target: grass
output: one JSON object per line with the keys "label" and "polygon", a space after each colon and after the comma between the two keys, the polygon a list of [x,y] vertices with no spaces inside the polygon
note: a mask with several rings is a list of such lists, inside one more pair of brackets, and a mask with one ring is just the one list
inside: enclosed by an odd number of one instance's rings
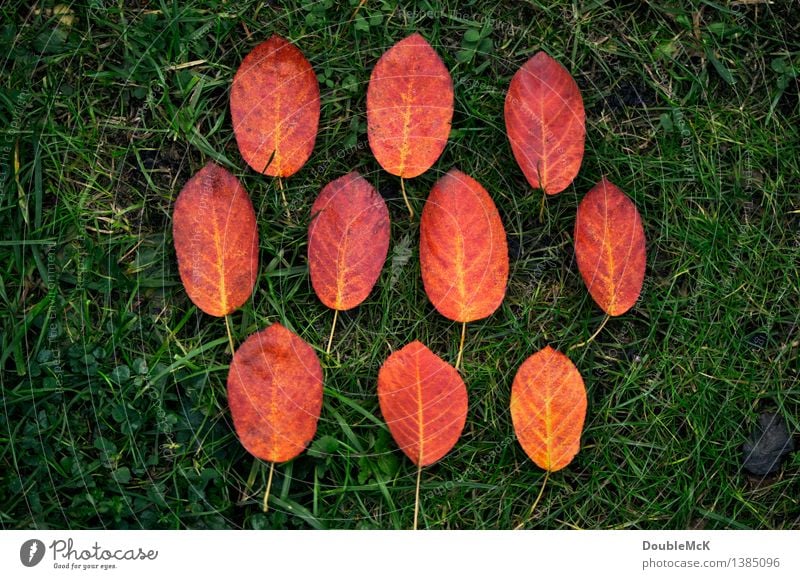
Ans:
{"label": "grass", "polygon": [[[47,11],[52,3],[5,2],[0,10],[2,204],[0,208],[2,375],[0,524],[5,528],[409,528],[413,520],[415,468],[396,448],[381,418],[375,390],[377,370],[390,352],[417,338],[453,364],[461,328],[436,314],[423,292],[417,256],[417,221],[409,222],[397,179],[380,170],[366,143],[365,87],[378,56],[396,41],[418,30],[436,47],[454,77],[456,109],[450,142],[433,169],[405,185],[418,214],[435,179],[455,165],[481,182],[494,198],[506,226],[512,261],[507,298],[493,317],[469,325],[463,370],[470,397],[469,418],[462,439],[445,459],[422,472],[421,528],[560,528],[800,528],[800,453],[793,453],[777,475],[759,479],[741,471],[741,446],[761,410],[778,410],[796,435],[800,426],[800,197],[796,191],[800,170],[800,29],[798,1],[740,4],[725,2],[424,2],[401,9],[393,2],[357,2],[150,2],[111,3],[89,0],[69,4],[72,25]],[[171,237],[171,206],[183,183],[210,158],[233,170],[251,194],[259,218],[261,270],[254,296],[231,320],[235,343],[277,320],[298,333],[318,350],[325,372],[325,402],[315,441],[304,455],[275,469],[269,513],[260,510],[269,467],[246,454],[234,435],[224,390],[230,355],[224,321],[199,313],[180,285]],[[635,308],[610,322],[592,343],[569,354],[586,380],[590,404],[580,453],[569,467],[552,475],[531,519],[527,516],[545,477],[514,440],[508,409],[511,381],[522,360],[549,343],[562,351],[590,336],[604,317],[584,288],[573,257],[572,234],[577,203],[603,173],[632,197],[642,215],[649,246],[645,288]],[[306,168],[285,182],[292,220],[287,224],[276,182],[247,169],[233,138],[227,102],[231,77],[247,51],[274,32],[295,41],[311,61],[322,85],[322,114],[316,148]],[[362,306],[339,317],[332,355],[324,354],[333,315],[313,295],[304,254],[310,206],[323,184],[356,168],[386,196],[393,219],[389,260],[374,291]],[[539,223],[540,192],[531,190],[512,157],[503,129],[503,99],[512,73],[540,48],[571,70],[583,92],[587,113],[587,147],[582,169],[572,186],[547,202]]]}

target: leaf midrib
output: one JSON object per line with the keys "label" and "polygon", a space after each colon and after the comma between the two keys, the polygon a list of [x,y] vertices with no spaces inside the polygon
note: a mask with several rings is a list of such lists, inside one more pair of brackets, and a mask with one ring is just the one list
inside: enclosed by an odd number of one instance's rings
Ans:
{"label": "leaf midrib", "polygon": [[225,281],[225,274],[224,243],[219,228],[219,222],[216,203],[212,203],[213,210],[212,221],[213,233],[216,256],[217,271],[219,278],[219,294],[220,304],[223,312],[228,312],[228,306],[227,291]]}
{"label": "leaf midrib", "polygon": [[403,128],[401,136],[401,141],[399,165],[398,171],[401,178],[405,171],[406,160],[408,156],[410,147],[409,144],[409,139],[413,101],[413,93],[414,77],[409,75],[406,90],[400,95],[405,105],[403,112]]}

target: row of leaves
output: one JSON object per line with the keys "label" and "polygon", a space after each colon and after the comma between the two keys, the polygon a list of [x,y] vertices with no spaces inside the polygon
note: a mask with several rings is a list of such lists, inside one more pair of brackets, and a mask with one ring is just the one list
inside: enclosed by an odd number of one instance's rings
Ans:
{"label": "row of leaves", "polygon": [[[416,340],[390,355],[377,374],[380,410],[396,443],[420,469],[443,458],[456,443],[467,420],[467,390],[459,372],[467,323],[490,316],[504,300],[509,271],[505,230],[493,199],[479,182],[453,168],[437,181],[426,200],[420,220],[419,256],[425,292],[440,314],[462,324],[461,345],[454,368]],[[244,447],[255,456],[273,464],[292,460],[313,440],[322,406],[323,372],[315,350],[294,333],[277,323],[249,337],[235,352],[228,376],[228,400],[237,434]],[[211,162],[186,184],[175,203],[173,232],[181,279],[193,303],[210,315],[227,316],[250,298],[257,278],[259,245],[256,217],[250,198],[235,176]],[[314,149],[320,114],[319,86],[313,69],[299,49],[276,35],[248,53],[233,79],[230,102],[234,132],[241,155],[255,171],[280,179],[294,175],[306,162]],[[404,181],[426,172],[439,159],[449,136],[453,112],[453,82],[442,60],[422,36],[414,33],[385,52],[372,71],[367,92],[368,140],[373,153],[384,170],[399,177],[411,218],[414,212],[405,195]],[[372,185],[355,171],[324,186],[312,207],[308,236],[308,260],[312,284],[319,299],[335,312],[328,348],[330,352],[338,312],[356,307],[371,293],[385,262],[391,238],[388,207]],[[585,115],[579,88],[565,68],[541,51],[522,66],[511,81],[505,101],[506,128],[513,154],[531,186],[551,196],[567,188],[578,173],[584,153]],[[580,202],[574,231],[577,265],[593,299],[610,316],[621,315],[634,305],[641,291],[645,266],[645,238],[640,216],[628,196],[604,178]],[[548,473],[566,467],[578,451],[588,400],[581,375],[568,357],[548,346],[523,362],[512,385],[511,416],[517,437],[529,457]]]}

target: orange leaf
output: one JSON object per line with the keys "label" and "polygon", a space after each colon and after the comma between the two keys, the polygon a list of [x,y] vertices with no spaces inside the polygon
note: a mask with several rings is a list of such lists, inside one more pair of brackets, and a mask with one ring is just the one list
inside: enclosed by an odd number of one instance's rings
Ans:
{"label": "orange leaf", "polygon": [[313,349],[298,336],[278,323],[274,323],[264,330],[252,335],[237,349],[229,370],[227,385],[228,398],[235,429],[242,444],[251,454],[265,461],[282,462],[290,460],[303,451],[315,435],[323,399],[323,378],[321,366]]}
{"label": "orange leaf", "polygon": [[255,213],[248,194],[233,174],[210,161],[206,166],[189,180],[176,199],[173,218],[173,235],[181,279],[191,300],[203,311],[213,316],[224,316],[236,310],[250,297],[256,280],[258,267],[258,232]]}
{"label": "orange leaf", "polygon": [[538,52],[523,65],[512,78],[505,102],[505,124],[513,154],[531,186],[542,190],[551,195],[561,192],[572,182],[579,170],[584,152],[585,130],[585,115],[582,97],[575,81],[564,67],[544,52]]}
{"label": "orange leaf", "polygon": [[477,181],[456,169],[452,169],[435,184],[424,206],[420,224],[420,252],[421,272],[426,293],[437,310],[448,319],[465,323],[490,316],[499,306],[505,295],[509,266],[506,234],[498,212],[490,196]]}
{"label": "orange leaf", "polygon": [[320,111],[320,97],[318,80],[310,64],[299,49],[279,36],[275,35],[254,48],[245,58],[235,75],[231,90],[230,103],[233,128],[238,146],[243,158],[254,170],[270,176],[287,177],[297,172],[305,163],[312,153],[317,133]]}
{"label": "orange leaf", "polygon": [[419,341],[415,341],[389,356],[381,368],[378,377],[378,394],[381,411],[392,435],[398,445],[409,458],[420,467],[435,463],[450,451],[460,436],[465,424],[468,404],[466,386],[456,370],[432,352]]}
{"label": "orange leaf", "polygon": [[580,273],[594,301],[610,316],[622,315],[634,305],[640,294],[644,278],[646,261],[645,236],[640,216],[633,202],[616,186],[604,178],[588,192],[578,207],[575,228],[575,254]]}
{"label": "orange leaf", "polygon": [[323,189],[312,207],[312,218],[309,228],[308,255],[311,280],[318,297],[327,307],[338,310],[348,310],[358,305],[369,295],[379,276],[387,255],[390,235],[389,213],[384,200],[376,191],[359,173],[354,171],[330,183]]}
{"label": "orange leaf", "polygon": [[586,391],[581,375],[568,357],[548,346],[526,359],[520,367],[513,382],[511,397],[511,416],[516,435],[527,455],[540,467],[551,472],[562,469],[569,464],[580,448],[580,438],[584,423],[587,405]]}
{"label": "orange leaf", "polygon": [[389,173],[405,178],[413,178],[427,171],[439,157],[445,147],[450,131],[454,100],[452,80],[448,71],[441,59],[427,41],[420,34],[413,34],[395,45],[382,55],[372,72],[367,92],[367,114],[369,143],[372,151],[381,166]]}

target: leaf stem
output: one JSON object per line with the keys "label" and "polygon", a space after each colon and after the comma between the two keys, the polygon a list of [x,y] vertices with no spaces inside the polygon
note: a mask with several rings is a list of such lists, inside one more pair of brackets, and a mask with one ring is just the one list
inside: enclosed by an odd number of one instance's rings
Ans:
{"label": "leaf stem", "polygon": [[420,487],[422,467],[422,458],[420,455],[417,472],[416,486],[415,497],[414,518],[413,529],[416,530],[418,529],[418,519],[419,505]]}
{"label": "leaf stem", "polygon": [[591,337],[587,340],[574,345],[567,350],[570,351],[576,348],[582,347],[592,342],[602,330],[610,319],[610,315],[606,314],[605,318],[601,324]]}
{"label": "leaf stem", "polygon": [[415,213],[410,203],[405,191],[404,180],[401,176],[400,184],[401,182],[401,189],[404,201],[409,211],[409,220],[414,220]]}
{"label": "leaf stem", "polygon": [[262,509],[264,513],[268,512],[268,503],[272,482],[275,462],[270,463],[270,468],[266,490],[264,497]]}
{"label": "leaf stem", "polygon": [[231,351],[231,356],[233,356],[235,352],[235,348],[229,321],[229,315],[225,315],[224,318]]}
{"label": "leaf stem", "polygon": [[289,210],[288,201],[286,197],[284,188],[281,177],[277,178],[278,185],[281,195],[282,201],[286,214],[287,221],[291,223],[291,216]]}
{"label": "leaf stem", "polygon": [[542,192],[542,198],[540,208],[539,218],[539,222],[542,223],[543,222],[543,218],[545,207],[545,203],[547,195],[547,194],[543,189]]}
{"label": "leaf stem", "polygon": [[462,325],[460,343],[458,353],[455,365],[455,369],[459,371],[462,360],[465,341],[466,331],[466,322],[462,322]]}
{"label": "leaf stem", "polygon": [[326,354],[330,355],[333,338],[338,317],[338,311],[340,310],[334,309],[334,316],[331,328],[331,330],[326,350]]}
{"label": "leaf stem", "polygon": [[520,530],[524,525],[526,521],[531,519],[535,510],[539,503],[549,478],[550,470],[546,471],[544,480],[537,497],[535,500],[525,521],[521,522],[514,530]]}

